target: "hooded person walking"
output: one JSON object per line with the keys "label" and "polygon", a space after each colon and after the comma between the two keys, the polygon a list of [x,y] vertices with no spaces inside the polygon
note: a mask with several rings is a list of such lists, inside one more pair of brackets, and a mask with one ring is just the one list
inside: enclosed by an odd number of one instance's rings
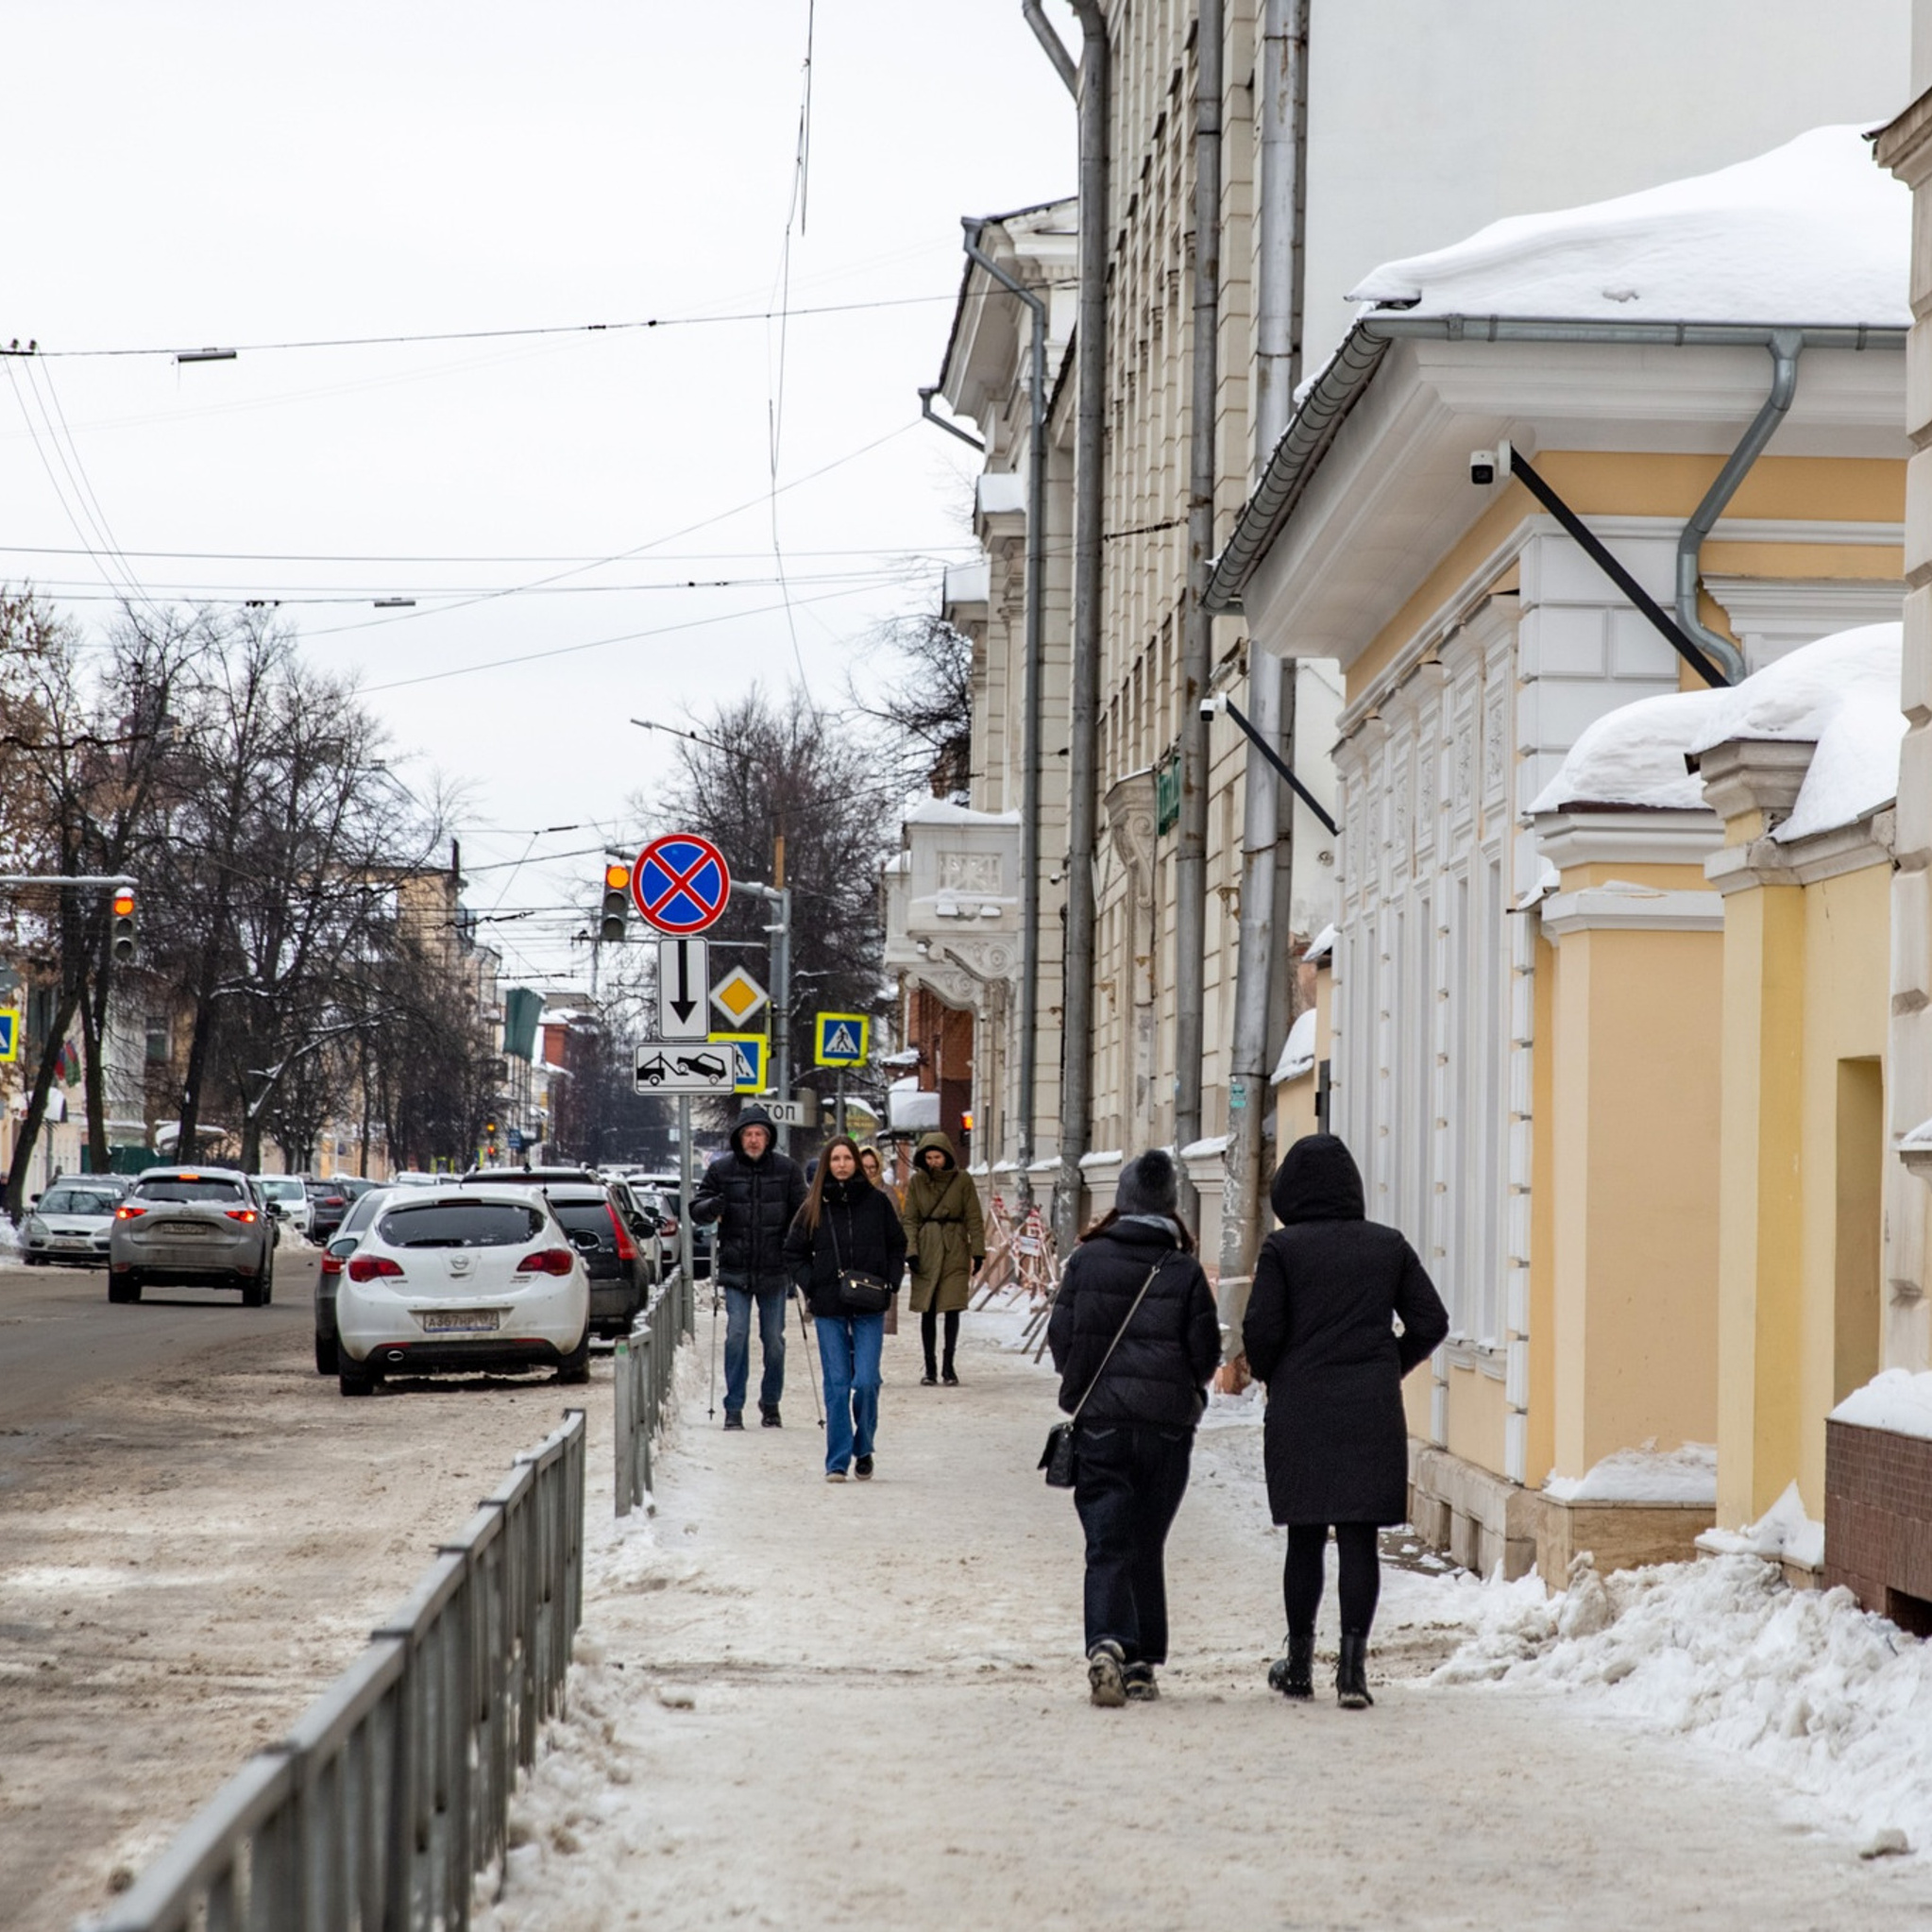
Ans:
{"label": "hooded person walking", "polygon": [[824,1379],[826,1481],[843,1483],[849,1470],[861,1482],[873,1476],[886,1297],[896,1289],[904,1266],[906,1240],[894,1202],[866,1175],[856,1142],[841,1134],[830,1142],[817,1166],[811,1187],[785,1242],[785,1255],[813,1317]]}
{"label": "hooded person walking", "polygon": [[1269,1685],[1294,1700],[1312,1697],[1314,1625],[1324,1585],[1325,1551],[1331,1527],[1338,1547],[1341,1630],[1336,1690],[1345,1708],[1367,1707],[1366,1647],[1380,1591],[1378,1528],[1404,1521],[1407,1514],[1407,1428],[1400,1390],[1401,1379],[1432,1354],[1448,1332],[1449,1316],[1422,1263],[1398,1230],[1366,1220],[1361,1172],[1341,1139],[1317,1133],[1291,1145],[1271,1184],[1271,1203],[1282,1227],[1265,1239],[1259,1255],[1244,1326],[1244,1347],[1252,1374],[1267,1386],[1263,1465],[1273,1519],[1288,1530],[1283,1585],[1287,1625],[1286,1653],[1269,1668]]}
{"label": "hooded person walking", "polygon": [[[984,1261],[986,1250],[983,1219],[975,1186],[959,1168],[952,1142],[944,1132],[927,1132],[918,1143],[914,1173],[907,1187],[902,1217],[910,1264],[910,1309],[921,1315],[924,1365],[922,1385],[958,1385],[955,1361],[960,1313],[969,1302],[972,1279]],[[940,1315],[944,1317],[943,1364],[937,1357]]]}
{"label": "hooded person walking", "polygon": [[1159,1696],[1154,1674],[1169,1652],[1163,1546],[1187,1485],[1195,1432],[1221,1351],[1216,1304],[1178,1212],[1178,1178],[1172,1156],[1158,1148],[1140,1155],[1122,1171],[1113,1211],[1088,1231],[1066,1263],[1049,1321],[1048,1343],[1061,1380],[1059,1406],[1076,1418],[1075,1502],[1085,1534],[1084,1618],[1091,1702],[1109,1708]]}
{"label": "hooded person walking", "polygon": [[789,1278],[784,1248],[787,1235],[805,1197],[805,1179],[797,1164],[776,1149],[772,1120],[765,1109],[754,1103],[745,1105],[730,1136],[730,1151],[712,1161],[698,1184],[690,1211],[695,1223],[718,1223],[714,1269],[726,1296],[725,1430],[740,1430],[748,1380],[751,1317],[754,1305],[758,1315],[763,1367],[758,1403],[764,1427],[780,1428],[785,1353],[785,1305]]}

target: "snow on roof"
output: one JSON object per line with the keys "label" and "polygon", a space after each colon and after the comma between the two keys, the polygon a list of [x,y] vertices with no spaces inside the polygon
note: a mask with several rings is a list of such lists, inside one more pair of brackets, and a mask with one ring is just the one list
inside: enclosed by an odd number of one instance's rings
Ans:
{"label": "snow on roof", "polygon": [[1300,1078],[1314,1070],[1317,1012],[1311,1007],[1297,1016],[1290,1028],[1280,1058],[1271,1076],[1271,1086]]}
{"label": "snow on roof", "polygon": [[1325,926],[1311,941],[1302,956],[1303,963],[1313,962],[1329,956],[1332,951],[1338,936],[1336,926],[1331,923]]}
{"label": "snow on roof", "polygon": [[1017,810],[1000,813],[982,812],[934,798],[926,798],[907,809],[902,815],[903,824],[996,825],[1017,825],[1022,816]]}
{"label": "snow on roof", "polygon": [[1378,267],[1350,295],[1350,300],[1407,307],[1423,315],[1461,314],[1540,318],[1908,326],[1910,191],[1873,162],[1868,144],[1856,126],[1813,128],[1767,154],[1703,175],[1578,208],[1498,220],[1459,244]]}
{"label": "snow on roof", "polygon": [[1714,1504],[1717,1492],[1718,1451],[1716,1445],[1690,1442],[1669,1451],[1658,1451],[1652,1443],[1638,1449],[1615,1451],[1597,1462],[1579,1479],[1551,1475],[1544,1483],[1544,1494],[1567,1501]]}
{"label": "snow on roof", "polygon": [[1892,622],[1849,629],[1800,648],[1730,688],[1669,694],[1637,702],[1606,715],[1584,730],[1554,778],[1529,808],[1532,816],[1582,804],[1692,810],[1703,804],[1701,781],[1685,761],[1729,740],[1812,742],[1817,747],[1793,810],[1771,836],[1786,843],[1862,820],[1895,797],[1905,720],[1899,707],[1903,625]]}
{"label": "snow on roof", "polygon": [[1830,1414],[1830,1419],[1920,1438],[1932,1438],[1932,1372],[1912,1373],[1901,1367],[1886,1370],[1846,1397]]}

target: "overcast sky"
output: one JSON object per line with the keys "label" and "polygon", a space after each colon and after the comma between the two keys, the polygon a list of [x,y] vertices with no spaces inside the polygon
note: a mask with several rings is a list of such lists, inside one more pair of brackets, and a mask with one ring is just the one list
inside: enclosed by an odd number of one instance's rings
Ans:
{"label": "overcast sky", "polygon": [[[593,901],[599,859],[542,860],[613,835],[670,766],[669,741],[631,727],[632,715],[673,721],[755,679],[776,687],[803,673],[829,704],[882,618],[934,605],[939,558],[961,555],[969,451],[918,420],[917,386],[936,379],[960,269],[958,220],[1069,192],[1075,172],[1074,107],[1009,0],[914,8],[886,0],[817,0],[807,203],[790,245],[790,305],[880,304],[791,319],[785,339],[775,517],[793,603],[788,621],[773,559],[770,424],[778,389],[779,325],[754,320],[501,340],[276,349],[266,344],[723,315],[776,307],[804,82],[809,0],[563,0],[547,7],[426,0],[297,8],[275,0],[14,0],[1,38],[9,85],[0,141],[7,193],[0,343],[163,354],[0,359],[0,577],[33,581],[85,627],[102,625],[126,583],[159,602],[277,598],[316,662],[354,671],[389,727],[405,774],[466,786],[467,902],[482,914]],[[583,973],[573,919],[547,914],[488,928],[512,979]],[[175,349],[239,346],[235,361],[179,365]]]}

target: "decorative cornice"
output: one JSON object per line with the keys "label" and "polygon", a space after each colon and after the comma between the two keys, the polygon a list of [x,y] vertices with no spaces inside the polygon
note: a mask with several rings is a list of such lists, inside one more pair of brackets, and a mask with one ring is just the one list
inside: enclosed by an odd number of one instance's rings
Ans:
{"label": "decorative cornice", "polygon": [[1532,820],[1539,853],[1560,870],[1585,864],[1680,864],[1699,867],[1722,841],[1721,823],[1715,813],[1704,809],[1623,809],[1593,811],[1570,810],[1536,813]]}
{"label": "decorative cornice", "polygon": [[1890,807],[1861,821],[1784,844],[1767,835],[1741,845],[1723,847],[1705,861],[1705,874],[1720,895],[1771,886],[1805,887],[1875,866],[1890,868],[1893,857],[1895,813]]}
{"label": "decorative cornice", "polygon": [[1651,931],[1703,934],[1723,931],[1722,898],[1717,891],[1666,890],[1622,882],[1614,883],[1553,895],[1542,903],[1540,916],[1543,932],[1554,941],[1575,933],[1593,931]]}
{"label": "decorative cornice", "polygon": [[1932,176],[1932,89],[1918,97],[1890,124],[1878,131],[1874,145],[1875,162],[1915,189]]}
{"label": "decorative cornice", "polygon": [[1788,817],[1796,803],[1816,750],[1816,740],[1729,739],[1695,754],[1690,761],[1701,777],[1708,805],[1727,822],[1754,811],[1762,817],[1764,832]]}

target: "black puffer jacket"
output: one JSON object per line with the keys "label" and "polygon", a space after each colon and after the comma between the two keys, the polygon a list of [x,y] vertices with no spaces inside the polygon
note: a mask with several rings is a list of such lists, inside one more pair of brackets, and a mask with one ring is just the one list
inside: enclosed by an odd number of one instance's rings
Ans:
{"label": "black puffer jacket", "polygon": [[862,1171],[844,1182],[826,1175],[818,1226],[808,1230],[801,1213],[787,1235],[784,1252],[792,1280],[805,1293],[813,1316],[838,1317],[849,1314],[838,1289],[839,1268],[876,1276],[896,1291],[903,1276],[907,1245],[896,1206],[887,1195],[870,1184]]}
{"label": "black puffer jacket", "polygon": [[743,1154],[740,1137],[747,1126],[761,1125],[772,1135],[771,1118],[761,1107],[747,1106],[731,1134],[731,1150],[711,1162],[699,1183],[690,1208],[694,1222],[719,1224],[714,1264],[721,1285],[766,1293],[781,1291],[788,1285],[788,1273],[784,1254],[785,1238],[805,1196],[805,1181],[799,1166],[776,1149],[775,1140],[756,1161]]}
{"label": "black puffer jacket", "polygon": [[1264,1465],[1272,1516],[1277,1523],[1401,1522],[1406,1517],[1407,1449],[1400,1379],[1433,1351],[1448,1332],[1449,1317],[1420,1261],[1398,1230],[1365,1221],[1361,1174],[1345,1144],[1333,1136],[1314,1134],[1291,1146],[1272,1184],[1271,1202],[1283,1226],[1262,1246],[1245,1322],[1244,1344],[1250,1369],[1269,1388],[1264,1431]]}
{"label": "black puffer jacket", "polygon": [[1214,1298],[1197,1260],[1182,1250],[1166,1224],[1135,1215],[1115,1221],[1080,1244],[1066,1264],[1049,1323],[1049,1346],[1061,1379],[1059,1407],[1071,1414],[1101,1365],[1110,1345],[1156,1263],[1160,1269],[1080,1413],[1080,1420],[1193,1428],[1205,1406],[1205,1389],[1222,1356]]}

